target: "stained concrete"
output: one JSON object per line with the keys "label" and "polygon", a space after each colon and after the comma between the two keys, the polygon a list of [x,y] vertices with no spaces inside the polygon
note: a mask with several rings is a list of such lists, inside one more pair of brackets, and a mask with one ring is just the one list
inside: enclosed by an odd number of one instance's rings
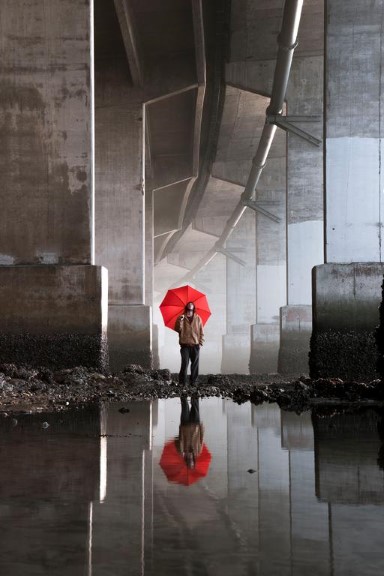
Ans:
{"label": "stained concrete", "polygon": [[90,264],[92,256],[92,223],[91,219],[92,181],[90,56],[90,19],[89,4],[84,2],[74,10],[72,0],[53,0],[47,7],[38,0],[31,0],[26,7],[7,0],[2,5],[2,34],[0,84],[0,137],[2,144],[0,151],[0,183],[2,203],[0,234],[0,265],[23,264]]}
{"label": "stained concrete", "polygon": [[311,342],[310,368],[312,376],[364,377],[373,378],[378,376],[376,366],[378,354],[375,339],[375,331],[379,323],[379,306],[382,298],[381,287],[384,270],[384,265],[377,263],[355,263],[353,264],[327,264],[313,268],[313,330]]}
{"label": "stained concrete", "polygon": [[2,312],[0,320],[0,357],[2,362],[26,363],[35,366],[44,365],[52,367],[72,367],[80,364],[101,369],[107,368],[106,334],[108,321],[107,297],[108,291],[108,276],[105,268],[93,266],[69,266],[41,265],[35,266],[0,267],[0,308]]}

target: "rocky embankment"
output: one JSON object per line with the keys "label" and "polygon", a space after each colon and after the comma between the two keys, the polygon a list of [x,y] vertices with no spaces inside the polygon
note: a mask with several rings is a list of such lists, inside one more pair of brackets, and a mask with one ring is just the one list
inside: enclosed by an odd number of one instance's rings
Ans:
{"label": "rocky embankment", "polygon": [[38,369],[8,364],[0,364],[0,412],[15,412],[58,411],[92,402],[127,402],[139,400],[152,400],[158,398],[170,398],[186,394],[198,393],[200,397],[214,396],[231,399],[237,403],[251,402],[257,404],[265,402],[276,403],[283,409],[301,412],[319,405],[337,406],[356,405],[384,405],[384,384],[379,380],[368,382],[343,381],[339,379],[324,379],[312,380],[305,377],[284,381],[280,375],[200,375],[198,387],[179,387],[175,376],[168,370],[149,370],[137,365],[129,365],[119,374],[103,374],[81,367],[56,371],[43,368]]}

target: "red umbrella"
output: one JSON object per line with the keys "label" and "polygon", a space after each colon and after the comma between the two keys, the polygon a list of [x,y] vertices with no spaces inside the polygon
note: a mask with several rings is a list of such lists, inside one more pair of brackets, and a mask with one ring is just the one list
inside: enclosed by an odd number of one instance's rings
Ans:
{"label": "red umbrella", "polygon": [[211,460],[211,455],[205,444],[203,444],[201,454],[196,458],[194,468],[188,468],[182,455],[178,452],[174,439],[165,444],[160,461],[160,465],[164,472],[169,482],[177,483],[188,486],[199,480],[207,474]]}
{"label": "red umbrella", "polygon": [[188,285],[168,290],[166,295],[160,305],[160,309],[166,326],[172,329],[174,329],[177,317],[183,313],[188,302],[193,302],[195,306],[195,311],[201,318],[203,325],[205,324],[211,314],[205,294],[194,289]]}

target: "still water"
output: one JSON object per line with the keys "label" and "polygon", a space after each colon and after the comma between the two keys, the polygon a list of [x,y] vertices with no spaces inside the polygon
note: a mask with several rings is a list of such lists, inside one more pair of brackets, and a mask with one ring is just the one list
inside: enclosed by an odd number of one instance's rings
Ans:
{"label": "still water", "polygon": [[[218,398],[202,399],[188,432],[200,446],[202,463],[197,456],[194,469],[183,470],[184,462],[178,451],[185,429],[180,430],[181,400],[177,398],[149,403],[113,404],[60,414],[23,415],[15,418],[0,416],[0,523],[0,576],[54,576],[191,575],[196,576],[303,575],[378,575],[384,573],[384,531],[383,418],[380,412],[370,409],[351,414],[304,413],[300,415],[282,411],[275,405],[239,405]],[[187,419],[184,404],[183,427]]]}

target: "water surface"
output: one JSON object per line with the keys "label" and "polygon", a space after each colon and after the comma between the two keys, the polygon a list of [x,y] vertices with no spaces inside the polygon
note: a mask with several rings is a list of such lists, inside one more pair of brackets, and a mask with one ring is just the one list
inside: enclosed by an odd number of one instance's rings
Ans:
{"label": "water surface", "polygon": [[376,575],[384,573],[384,477],[382,467],[384,462],[382,413],[372,408],[355,413],[331,414],[324,412],[296,414],[282,411],[275,405],[242,405],[216,398],[199,400],[200,425],[196,416],[187,432],[203,431],[205,462],[190,483],[186,474],[175,472],[180,442],[173,443],[180,433],[181,401],[177,399],[112,405],[59,414],[26,415],[0,418],[0,521],[2,526],[0,544],[0,575],[5,576],[61,576],[180,575],[294,575]]}

